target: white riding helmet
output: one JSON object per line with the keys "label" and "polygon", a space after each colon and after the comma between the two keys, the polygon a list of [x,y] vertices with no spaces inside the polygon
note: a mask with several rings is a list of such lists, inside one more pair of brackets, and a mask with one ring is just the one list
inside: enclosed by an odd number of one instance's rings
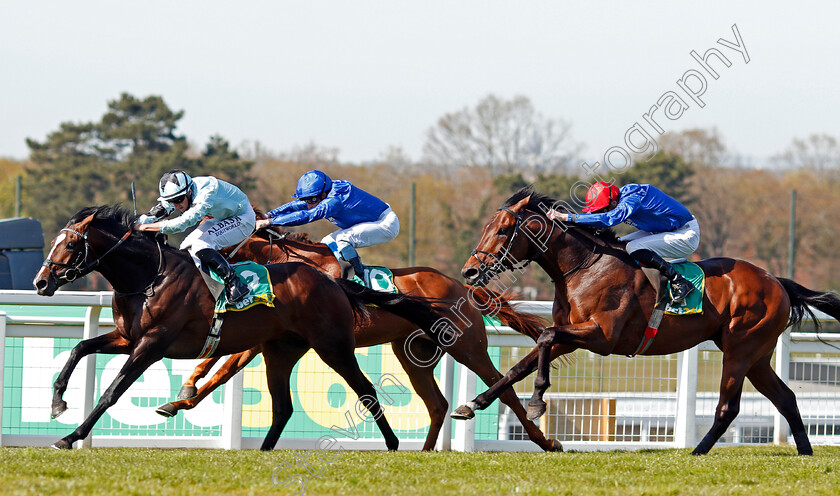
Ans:
{"label": "white riding helmet", "polygon": [[175,169],[166,173],[160,178],[159,189],[160,196],[158,199],[159,201],[163,200],[168,201],[188,193],[192,201],[191,190],[194,184],[193,180],[185,171]]}

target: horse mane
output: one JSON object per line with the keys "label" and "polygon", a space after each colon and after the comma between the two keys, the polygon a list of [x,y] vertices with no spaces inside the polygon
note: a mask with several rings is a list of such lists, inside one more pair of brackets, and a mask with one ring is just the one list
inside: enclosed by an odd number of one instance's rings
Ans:
{"label": "horse mane", "polygon": [[[504,207],[511,207],[526,198],[530,198],[526,208],[540,214],[553,207],[567,205],[567,202],[561,202],[540,192],[535,191],[533,184],[520,189],[504,202]],[[589,226],[569,224],[567,228],[575,229],[586,232],[608,244],[621,244],[613,228],[596,228]]]}
{"label": "horse mane", "polygon": [[[85,207],[80,210],[68,221],[68,225],[78,223],[92,215],[97,227],[116,237],[121,237],[125,231],[132,227],[136,219],[136,214],[119,204],[107,205]],[[154,232],[154,237],[148,233],[134,231],[129,238],[139,242],[135,244],[124,244],[124,249],[139,255],[148,253],[148,244],[157,244],[164,248],[168,248],[180,252],[166,242],[166,237]]]}

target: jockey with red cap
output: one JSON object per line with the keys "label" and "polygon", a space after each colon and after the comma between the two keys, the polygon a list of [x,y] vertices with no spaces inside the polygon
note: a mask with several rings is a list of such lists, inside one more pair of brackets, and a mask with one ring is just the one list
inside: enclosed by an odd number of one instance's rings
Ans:
{"label": "jockey with red cap", "polygon": [[623,222],[640,229],[619,239],[627,242],[626,250],[639,264],[657,269],[672,282],[672,304],[680,303],[696,288],[678,272],[662,257],[673,258],[687,257],[698,249],[700,232],[698,222],[685,206],[650,184],[628,184],[620,188],[601,180],[590,187],[586,196],[586,207],[582,209],[585,214],[566,214],[551,209],[548,213],[548,219],[601,228],[611,227]]}

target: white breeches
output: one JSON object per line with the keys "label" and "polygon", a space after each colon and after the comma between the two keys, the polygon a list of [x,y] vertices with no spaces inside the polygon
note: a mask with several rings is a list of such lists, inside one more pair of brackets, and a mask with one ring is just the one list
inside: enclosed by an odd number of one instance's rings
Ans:
{"label": "white breeches", "polygon": [[345,229],[341,229],[329,234],[322,239],[321,242],[330,245],[336,245],[339,252],[348,245],[356,248],[369,246],[384,243],[393,240],[398,235],[400,227],[398,217],[389,206],[380,216],[376,221],[360,223]]}
{"label": "white breeches", "polygon": [[249,206],[248,210],[242,214],[224,219],[207,219],[188,235],[180,245],[180,249],[188,250],[195,261],[196,265],[201,266],[195,254],[200,250],[208,248],[216,250],[238,244],[247,238],[254,232],[256,219],[253,209]]}
{"label": "white breeches", "polygon": [[664,258],[686,258],[695,252],[699,246],[700,234],[699,223],[693,218],[680,228],[672,232],[652,233],[644,231],[637,231],[621,238],[622,241],[627,241],[627,252],[632,253],[640,249],[647,249]]}

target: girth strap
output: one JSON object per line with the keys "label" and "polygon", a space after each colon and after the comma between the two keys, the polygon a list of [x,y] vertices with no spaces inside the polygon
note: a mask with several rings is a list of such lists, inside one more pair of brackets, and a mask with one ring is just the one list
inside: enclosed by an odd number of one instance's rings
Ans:
{"label": "girth strap", "polygon": [[224,318],[225,313],[214,313],[209,334],[201,353],[196,357],[199,359],[209,358],[215,351],[220,340],[220,333]]}

